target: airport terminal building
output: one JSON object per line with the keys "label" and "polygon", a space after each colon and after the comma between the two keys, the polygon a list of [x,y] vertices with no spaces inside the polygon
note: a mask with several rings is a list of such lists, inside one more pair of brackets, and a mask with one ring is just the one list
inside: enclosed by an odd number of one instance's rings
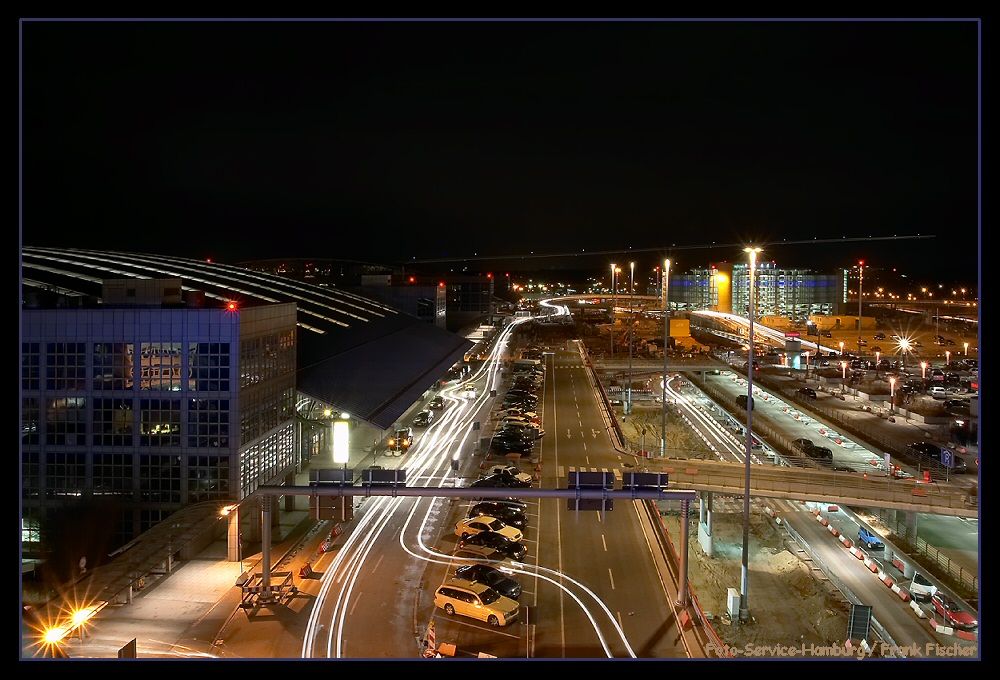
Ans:
{"label": "airport terminal building", "polygon": [[[71,508],[82,499],[103,501],[116,510],[114,543],[123,545],[181,509],[199,503],[236,503],[251,496],[259,486],[289,484],[312,456],[329,450],[330,411],[382,430],[387,429],[466,352],[470,341],[376,300],[347,292],[217,263],[148,254],[24,247],[21,252],[21,522],[23,558],[39,551],[39,528],[47,513]],[[260,512],[249,506],[240,520],[248,537],[259,536]]]}

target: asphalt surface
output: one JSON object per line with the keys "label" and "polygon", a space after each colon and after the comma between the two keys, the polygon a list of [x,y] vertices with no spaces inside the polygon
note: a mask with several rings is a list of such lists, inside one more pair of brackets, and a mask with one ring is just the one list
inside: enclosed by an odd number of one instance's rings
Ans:
{"label": "asphalt surface", "polygon": [[[260,573],[261,552],[248,556],[241,564],[227,560],[225,540],[216,541],[195,558],[178,564],[168,577],[158,579],[134,595],[132,604],[107,606],[83,633],[74,633],[63,640],[62,648],[71,659],[115,659],[134,640],[137,659],[175,659],[220,658],[224,659],[299,658],[309,610],[319,589],[319,576],[331,553],[319,551],[321,543],[332,535],[335,524],[329,521],[316,524],[309,519],[308,496],[294,496],[295,510],[280,513],[280,525],[272,529],[271,557],[277,572],[290,572],[295,589],[287,589],[275,603],[244,602],[244,592],[235,584],[243,573]],[[905,442],[928,438],[939,428],[896,417],[895,422],[874,417],[849,400],[825,400],[842,406],[844,418],[866,419],[865,427],[874,428],[881,436]],[[32,634],[22,634],[22,660],[41,659],[44,655]],[[370,448],[351,451],[350,468],[370,465],[376,456]],[[351,533],[349,521],[339,537],[334,537],[333,545]],[[315,574],[303,577],[300,571],[308,561]],[[308,485],[308,471],[295,480],[297,485]],[[978,457],[978,447],[971,445],[967,455]],[[388,457],[380,457],[379,464],[392,463]],[[272,584],[281,581],[272,574]]]}

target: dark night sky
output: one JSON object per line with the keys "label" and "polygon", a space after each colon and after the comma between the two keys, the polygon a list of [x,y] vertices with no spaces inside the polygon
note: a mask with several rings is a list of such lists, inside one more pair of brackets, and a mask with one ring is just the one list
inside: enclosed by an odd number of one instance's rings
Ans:
{"label": "dark night sky", "polygon": [[684,269],[743,257],[739,243],[920,235],[931,239],[769,246],[762,257],[788,266],[837,267],[857,262],[918,272],[961,269],[973,285],[979,278],[979,21],[295,21],[21,21],[22,244],[127,250],[237,261],[262,258],[319,257],[390,263],[441,258],[576,253],[577,257],[503,259],[505,268],[595,266],[636,259],[653,265],[669,255]]}

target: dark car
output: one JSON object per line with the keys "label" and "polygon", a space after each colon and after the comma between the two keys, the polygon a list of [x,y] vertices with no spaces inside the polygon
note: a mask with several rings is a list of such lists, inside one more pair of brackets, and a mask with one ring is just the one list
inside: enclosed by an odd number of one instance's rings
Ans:
{"label": "dark car", "polygon": [[508,504],[501,502],[482,501],[473,504],[469,511],[468,516],[470,517],[481,515],[485,515],[497,518],[501,520],[506,524],[522,530],[526,528],[527,522],[527,518],[525,514]]}
{"label": "dark car", "polygon": [[[912,456],[918,459],[929,459],[940,464],[944,465],[945,451],[941,446],[930,442],[922,441],[911,443],[907,448],[907,452]],[[952,470],[957,473],[963,473],[969,471],[966,462],[951,451]]]}
{"label": "dark car", "polygon": [[515,580],[498,568],[485,564],[478,563],[460,566],[455,570],[454,575],[459,578],[485,584],[489,586],[501,594],[512,599],[518,599],[522,591],[521,585]]}
{"label": "dark car", "polygon": [[475,504],[482,502],[505,506],[521,513],[525,513],[527,509],[527,503],[519,498],[509,497],[490,498],[484,497],[473,498],[472,501]]}
{"label": "dark car", "polygon": [[470,487],[483,488],[530,488],[532,483],[526,483],[520,480],[515,477],[502,474],[496,474],[483,477],[471,482]]}
{"label": "dark car", "polygon": [[821,446],[815,446],[805,451],[806,455],[820,462],[832,462],[833,458],[833,453],[830,448]]}
{"label": "dark car", "polygon": [[956,399],[948,399],[943,402],[944,408],[950,413],[960,415],[969,415],[971,406],[968,401]]}
{"label": "dark car", "polygon": [[418,412],[414,417],[412,423],[414,426],[425,427],[429,426],[434,420],[434,412],[429,409]]}
{"label": "dark car", "polygon": [[815,447],[815,443],[811,440],[807,438],[798,438],[793,441],[793,446],[803,452],[803,453]]}
{"label": "dark car", "polygon": [[884,333],[880,332],[875,334],[874,333],[873,339],[878,340],[884,340],[886,339],[886,335]]}
{"label": "dark car", "polygon": [[520,435],[499,435],[492,438],[490,445],[491,449],[504,453],[531,453],[535,442]]}
{"label": "dark car", "polygon": [[807,387],[803,387],[798,390],[799,394],[807,398],[816,399],[817,395],[816,391],[812,388]]}
{"label": "dark car", "polygon": [[434,409],[442,409],[445,403],[442,396],[435,396],[428,404],[429,408]]}
{"label": "dark car", "polygon": [[501,555],[522,562],[528,550],[523,543],[510,540],[501,534],[490,531],[486,531],[470,536],[459,541],[459,549],[470,547],[490,548]]}

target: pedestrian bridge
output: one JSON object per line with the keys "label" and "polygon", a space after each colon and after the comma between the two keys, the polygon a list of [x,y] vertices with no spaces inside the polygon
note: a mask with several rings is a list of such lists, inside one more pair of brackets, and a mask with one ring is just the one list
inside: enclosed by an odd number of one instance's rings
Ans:
{"label": "pedestrian bridge", "polygon": [[[925,483],[914,478],[899,478],[887,476],[881,471],[870,473],[805,469],[783,466],[751,465],[750,495],[799,501],[821,501],[848,506],[866,506],[978,519],[977,496],[971,496],[966,489],[936,482]],[[746,471],[745,464],[693,459],[654,458],[648,461],[642,471],[668,473],[669,489],[684,489],[742,496],[745,489]]]}

